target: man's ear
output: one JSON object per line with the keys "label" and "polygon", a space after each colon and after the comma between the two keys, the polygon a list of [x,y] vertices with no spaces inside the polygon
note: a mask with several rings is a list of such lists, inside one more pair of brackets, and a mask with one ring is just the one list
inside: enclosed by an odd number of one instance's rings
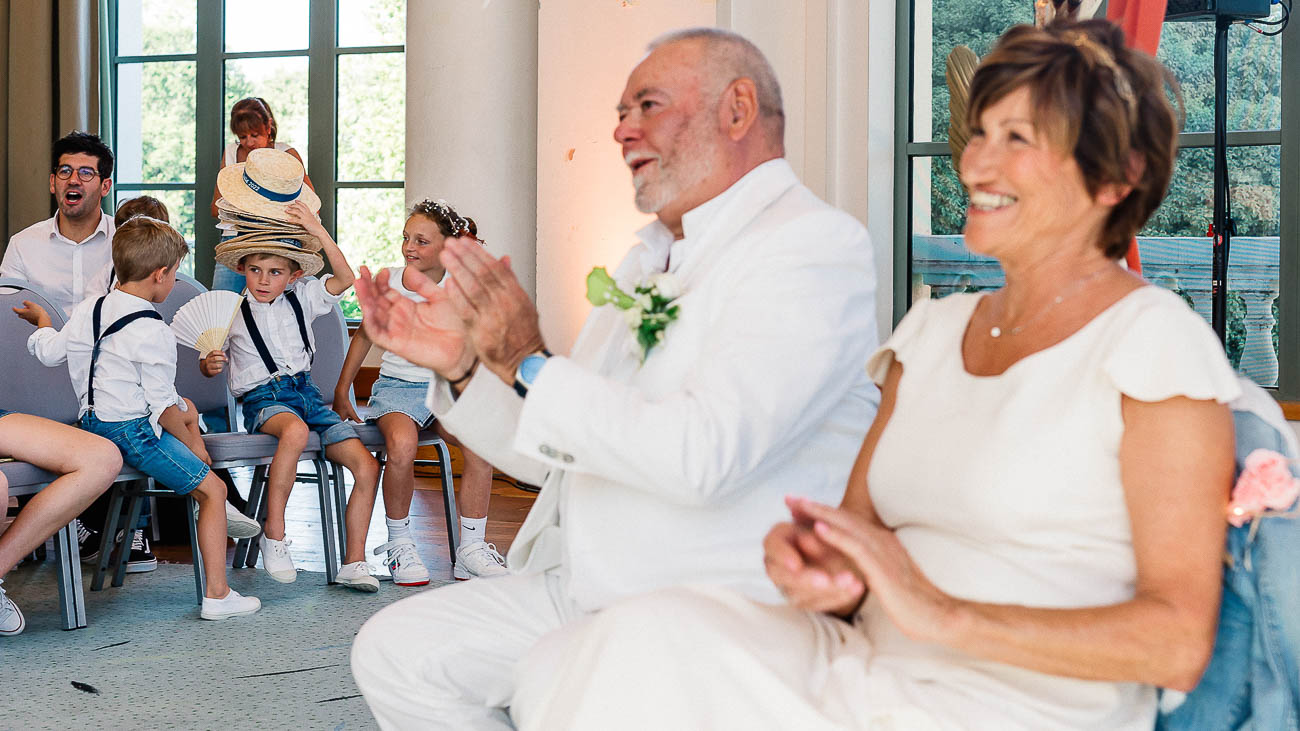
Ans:
{"label": "man's ear", "polygon": [[56,177],[54,173],[51,173],[49,179],[49,191],[53,196],[56,192],[56,188],[55,185]]}
{"label": "man's ear", "polygon": [[150,279],[156,284],[162,284],[168,276],[168,273],[171,271],[172,267],[160,267],[153,272]]}
{"label": "man's ear", "polygon": [[111,178],[106,178],[102,180],[101,187],[101,198],[106,198],[108,195],[112,186],[112,182],[113,182]]}
{"label": "man's ear", "polygon": [[724,90],[720,107],[721,122],[729,138],[734,141],[739,141],[747,135],[759,116],[756,85],[751,79],[743,77],[734,81]]}
{"label": "man's ear", "polygon": [[293,271],[286,285],[286,287],[290,286],[304,276],[304,269],[298,268]]}

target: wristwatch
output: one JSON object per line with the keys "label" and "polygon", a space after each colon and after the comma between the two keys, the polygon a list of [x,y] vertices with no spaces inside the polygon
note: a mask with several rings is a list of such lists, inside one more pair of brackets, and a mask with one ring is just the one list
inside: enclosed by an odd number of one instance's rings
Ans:
{"label": "wristwatch", "polygon": [[543,349],[527,356],[521,361],[516,371],[513,386],[516,392],[522,397],[526,397],[529,389],[536,379],[540,371],[552,354],[549,350]]}

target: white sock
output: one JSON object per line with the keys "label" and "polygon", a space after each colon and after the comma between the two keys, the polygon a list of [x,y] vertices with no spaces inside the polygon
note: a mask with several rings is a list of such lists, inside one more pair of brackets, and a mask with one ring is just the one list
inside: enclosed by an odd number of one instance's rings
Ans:
{"label": "white sock", "polygon": [[477,542],[483,542],[485,539],[486,517],[478,518],[469,518],[462,516],[460,519],[460,537],[462,545]]}
{"label": "white sock", "polygon": [[402,538],[411,538],[409,527],[409,516],[398,519],[392,519],[385,516],[385,520],[388,532],[388,540],[389,542]]}

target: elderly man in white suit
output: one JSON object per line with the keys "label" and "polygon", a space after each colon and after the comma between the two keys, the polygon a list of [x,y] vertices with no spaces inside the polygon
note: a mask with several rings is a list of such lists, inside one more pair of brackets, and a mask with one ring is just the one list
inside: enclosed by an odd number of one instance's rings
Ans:
{"label": "elderly man in white suit", "polygon": [[680,288],[678,315],[643,361],[624,312],[609,304],[594,309],[568,357],[550,354],[542,340],[536,310],[510,270],[508,258],[495,259],[469,239],[450,239],[442,257],[451,277],[445,289],[430,285],[419,292],[428,300],[417,305],[365,274],[358,284],[367,330],[376,342],[438,372],[428,403],[448,430],[500,469],[543,488],[507,557],[513,575],[433,590],[392,604],[363,625],[351,652],[354,678],[384,728],[505,728],[521,658],[548,634],[621,598],[687,582],[731,586],[759,600],[780,601],[763,569],[762,541],[768,528],[786,516],[783,496],[793,493],[836,504],[879,399],[863,368],[877,344],[872,253],[862,224],[813,196],[783,158],[783,114],[776,76],[758,49],[740,36],[715,29],[693,29],[661,37],[628,78],[614,135],[631,170],[639,210],[656,215],[613,276],[625,291],[668,271]]}

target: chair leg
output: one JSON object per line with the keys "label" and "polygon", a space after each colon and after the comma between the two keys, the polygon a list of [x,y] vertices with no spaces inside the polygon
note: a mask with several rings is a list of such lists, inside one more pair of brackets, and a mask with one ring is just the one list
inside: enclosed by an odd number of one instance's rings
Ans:
{"label": "chair leg", "polygon": [[323,458],[314,461],[317,473],[318,494],[320,505],[322,535],[327,581],[328,585],[335,583],[341,557],[338,552],[337,526],[339,522],[334,505],[334,500],[328,474],[328,468]]}
{"label": "chair leg", "polygon": [[335,513],[338,517],[339,535],[339,551],[340,558],[346,554],[347,536],[346,516],[347,502],[348,497],[344,480],[344,470],[342,466],[336,463],[330,463],[332,478],[334,507]]}
{"label": "chair leg", "polygon": [[83,629],[87,624],[78,544],[74,521],[60,529],[55,536],[56,556],[59,574],[58,579],[58,589],[63,630]]}
{"label": "chair leg", "polygon": [[206,592],[206,580],[204,564],[199,545],[197,526],[197,521],[195,515],[195,501],[192,495],[186,495],[186,511],[188,520],[189,534],[193,560],[197,602],[201,608]]}
{"label": "chair leg", "polygon": [[120,483],[113,486],[101,536],[100,550],[91,586],[92,591],[98,591],[102,589],[103,583],[116,543],[116,535],[125,489]]}
{"label": "chair leg", "polygon": [[[138,522],[141,513],[144,497],[135,491],[130,497],[127,513],[127,521],[124,527],[123,539],[118,550],[116,568],[112,586],[120,588],[123,584],[131,548],[131,537],[134,531],[134,527]],[[146,489],[152,488],[152,478],[146,484]]]}
{"label": "chair leg", "polygon": [[[259,465],[255,469],[247,501],[248,515],[256,520],[263,520],[265,512],[265,499],[267,466]],[[232,563],[232,568],[255,567],[258,549],[256,539],[242,539],[237,542],[235,554]]]}
{"label": "chair leg", "polygon": [[452,475],[452,464],[449,450],[444,441],[439,441],[435,444],[439,457],[439,468],[441,479],[448,538],[448,543],[451,561],[455,563],[459,546],[459,518]]}

